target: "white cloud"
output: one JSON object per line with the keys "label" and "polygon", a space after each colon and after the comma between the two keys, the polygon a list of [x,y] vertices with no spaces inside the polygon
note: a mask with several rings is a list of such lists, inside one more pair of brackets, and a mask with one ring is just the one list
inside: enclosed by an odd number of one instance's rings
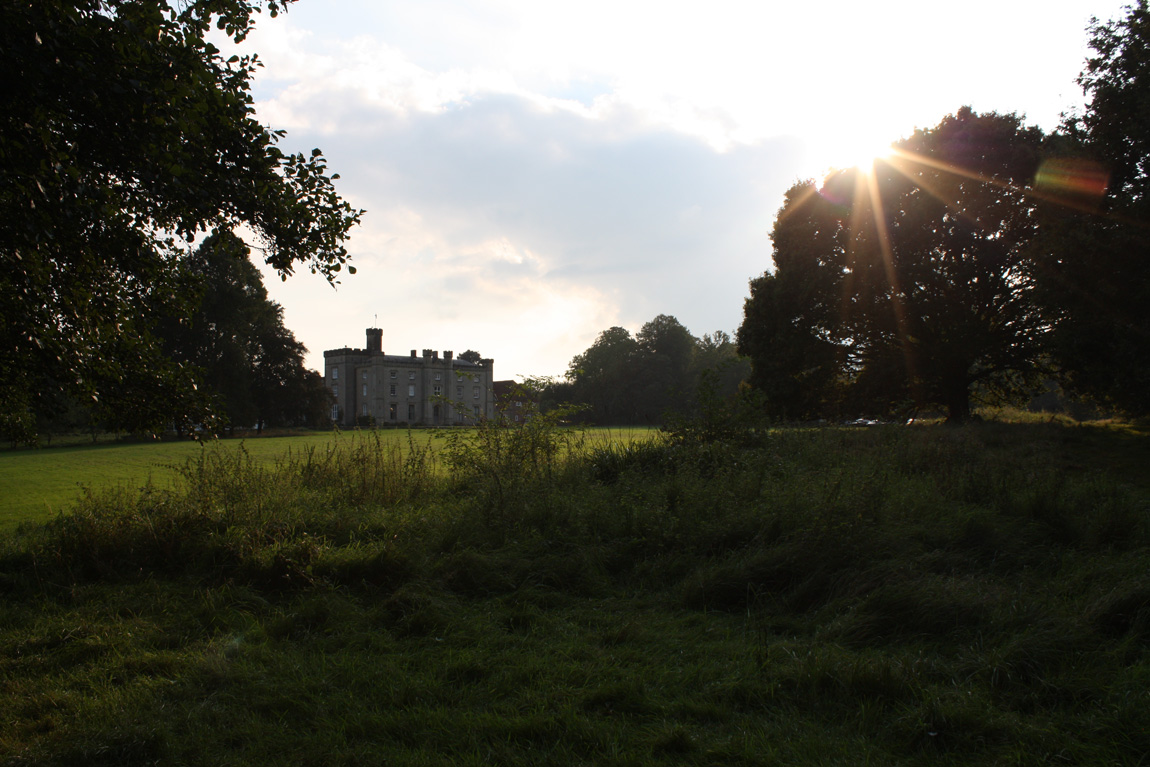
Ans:
{"label": "white cloud", "polygon": [[[747,281],[769,265],[769,230],[783,191],[795,180],[856,156],[860,146],[888,143],[968,103],[978,110],[1023,111],[1049,129],[1078,93],[1073,83],[1085,52],[1087,8],[1078,3],[1007,3],[985,0],[934,8],[908,0],[871,4],[833,0],[818,5],[736,2],[691,5],[593,0],[570,6],[515,0],[482,3],[304,0],[279,19],[261,21],[249,43],[265,63],[256,87],[260,120],[288,131],[287,150],[323,149],[347,199],[369,211],[348,245],[359,271],[334,292],[306,276],[268,286],[286,310],[287,323],[312,350],[311,365],[322,366],[322,349],[363,344],[362,331],[378,314],[386,345],[480,350],[495,358],[499,374],[558,373],[605,328],[616,323],[635,329],[658,313],[674,314],[696,333],[737,327]],[[1094,13],[1114,16],[1121,0],[1096,0]]]}

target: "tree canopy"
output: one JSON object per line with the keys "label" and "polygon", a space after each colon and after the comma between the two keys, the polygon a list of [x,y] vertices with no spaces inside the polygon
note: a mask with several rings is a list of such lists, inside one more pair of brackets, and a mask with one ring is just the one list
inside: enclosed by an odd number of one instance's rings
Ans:
{"label": "tree canopy", "polygon": [[586,420],[601,424],[658,424],[669,413],[688,413],[697,409],[700,384],[704,374],[713,374],[710,394],[721,397],[734,395],[746,371],[738,359],[730,335],[720,330],[697,339],[673,315],[659,315],[643,325],[634,337],[626,328],[616,326],[602,331],[591,346],[571,360],[565,382],[552,386],[545,394],[545,400],[587,405]]}
{"label": "tree canopy", "polygon": [[476,364],[480,363],[483,358],[480,352],[470,349],[469,349],[459,354],[459,359],[467,361]]}
{"label": "tree canopy", "polygon": [[1076,390],[1112,403],[1135,415],[1150,412],[1150,245],[1145,226],[1150,219],[1150,106],[1146,84],[1150,79],[1150,11],[1145,0],[1128,7],[1124,18],[1104,23],[1095,21],[1090,28],[1091,54],[1079,79],[1087,100],[1085,112],[1067,118],[1057,139],[1062,160],[1046,168],[1044,190],[1052,203],[1045,209],[1042,255],[1035,271],[1043,304],[1052,324],[1051,351]]}
{"label": "tree canopy", "polygon": [[1008,383],[1018,372],[1030,370],[1041,351],[1042,319],[1032,300],[1026,250],[1035,233],[1034,209],[1024,193],[1037,168],[1043,134],[1014,115],[978,114],[965,107],[930,130],[920,130],[897,144],[895,155],[865,171],[853,169],[832,175],[822,187],[806,181],[790,189],[773,230],[775,271],[753,281],[738,336],[740,352],[752,358],[752,382],[764,390],[776,414],[787,417],[866,411],[892,412],[904,403],[942,405],[954,421],[969,418],[971,387]]}
{"label": "tree canopy", "polygon": [[182,365],[192,367],[205,393],[216,401],[213,409],[232,426],[316,426],[325,424],[329,408],[328,392],[320,375],[303,367],[306,349],[283,324],[282,307],[269,299],[259,271],[249,260],[249,247],[231,232],[217,233],[207,238],[181,265],[195,294],[188,317],[173,317],[161,323],[158,334],[163,340],[168,355]]}
{"label": "tree canopy", "polygon": [[333,281],[349,259],[343,243],[361,215],[338,196],[321,151],[288,155],[276,146],[283,134],[258,123],[249,89],[256,56],[225,58],[205,37],[213,25],[240,42],[264,8],[275,17],[291,0],[192,0],[171,5],[162,0],[16,0],[0,5],[0,56],[5,74],[5,107],[0,113],[0,332],[0,408],[10,429],[46,403],[46,394],[63,389],[133,416],[133,427],[153,429],[177,417],[194,415],[190,375],[160,355],[147,318],[179,311],[184,294],[177,263],[201,234],[246,225],[259,239],[264,259],[285,278],[301,265]]}

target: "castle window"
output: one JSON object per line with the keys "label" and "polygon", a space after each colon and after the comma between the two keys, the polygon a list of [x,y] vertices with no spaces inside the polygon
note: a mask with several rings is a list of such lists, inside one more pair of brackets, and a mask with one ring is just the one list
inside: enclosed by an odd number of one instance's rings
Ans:
{"label": "castle window", "polygon": [[368,375],[367,371],[363,371],[362,374],[362,380],[366,381],[368,377]]}
{"label": "castle window", "polygon": [[362,415],[367,417],[368,413],[368,407],[366,403],[362,407]]}
{"label": "castle window", "polygon": [[392,403],[389,407],[389,420],[393,421],[397,421],[397,404]]}
{"label": "castle window", "polygon": [[412,404],[408,404],[408,421],[411,422],[415,420],[415,406]]}
{"label": "castle window", "polygon": [[391,384],[389,388],[389,392],[390,396],[396,396],[397,388],[396,384]]}
{"label": "castle window", "polygon": [[441,373],[437,372],[436,372],[434,376],[434,380],[438,381],[441,380]]}
{"label": "castle window", "polygon": [[339,395],[339,389],[338,385],[333,385],[332,389],[333,395],[333,397],[338,399]]}
{"label": "castle window", "polygon": [[333,404],[331,410],[331,419],[334,421],[338,420],[339,414],[339,410],[338,405]]}
{"label": "castle window", "polygon": [[391,370],[390,371],[390,378],[394,379],[397,378],[397,370],[393,369]]}
{"label": "castle window", "polygon": [[434,395],[438,397],[442,395],[442,387],[439,385],[435,385],[434,388]]}
{"label": "castle window", "polygon": [[416,376],[415,372],[410,370],[408,376],[409,380],[415,380]]}
{"label": "castle window", "polygon": [[338,367],[332,369],[332,379],[334,380],[338,380],[339,376],[338,375]]}
{"label": "castle window", "polygon": [[366,397],[368,393],[368,387],[366,383],[365,382],[362,386],[362,395]]}
{"label": "castle window", "polygon": [[411,397],[415,397],[415,386],[413,385],[409,385],[408,390],[408,396]]}
{"label": "castle window", "polygon": [[462,398],[463,394],[463,388],[461,385],[457,385],[456,388],[456,397],[458,398]]}
{"label": "castle window", "polygon": [[478,386],[474,386],[473,389],[473,398],[478,399],[480,395],[480,390]]}

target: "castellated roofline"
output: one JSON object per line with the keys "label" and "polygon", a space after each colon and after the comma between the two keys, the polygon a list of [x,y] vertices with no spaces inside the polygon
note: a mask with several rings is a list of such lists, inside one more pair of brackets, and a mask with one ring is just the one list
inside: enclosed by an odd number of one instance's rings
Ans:
{"label": "castellated roofline", "polygon": [[365,331],[365,347],[361,349],[347,347],[325,350],[325,380],[331,394],[331,419],[342,427],[387,425],[398,426],[467,426],[496,416],[493,390],[494,360],[485,357],[475,362],[457,358],[452,350],[412,349],[409,355],[385,354],[382,343],[383,329],[368,327]]}

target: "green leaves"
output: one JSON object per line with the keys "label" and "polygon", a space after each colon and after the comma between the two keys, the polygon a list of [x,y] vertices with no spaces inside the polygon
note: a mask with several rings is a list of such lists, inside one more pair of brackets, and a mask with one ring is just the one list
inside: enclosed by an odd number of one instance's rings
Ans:
{"label": "green leaves", "polygon": [[[224,58],[203,36],[214,26],[241,41],[264,6],[275,16],[287,4],[277,0],[191,0],[173,7],[162,0],[98,3],[87,0],[40,0],[34,3],[8,3],[0,7],[0,59],[9,82],[0,127],[0,264],[0,390],[0,398],[16,402],[26,394],[35,410],[44,387],[75,380],[74,393],[112,403],[131,367],[118,340],[130,335],[144,354],[157,347],[144,318],[183,311],[174,266],[186,245],[207,232],[246,225],[262,239],[269,263],[285,277],[300,263],[332,280],[349,258],[343,243],[362,214],[340,199],[318,148],[309,157],[284,155],[274,144],[284,135],[256,122],[249,81],[258,61],[254,56]],[[154,393],[184,386],[175,372],[162,364],[142,371]],[[154,429],[173,417],[182,397],[173,395],[167,407],[131,407],[132,412],[148,412]]]}

